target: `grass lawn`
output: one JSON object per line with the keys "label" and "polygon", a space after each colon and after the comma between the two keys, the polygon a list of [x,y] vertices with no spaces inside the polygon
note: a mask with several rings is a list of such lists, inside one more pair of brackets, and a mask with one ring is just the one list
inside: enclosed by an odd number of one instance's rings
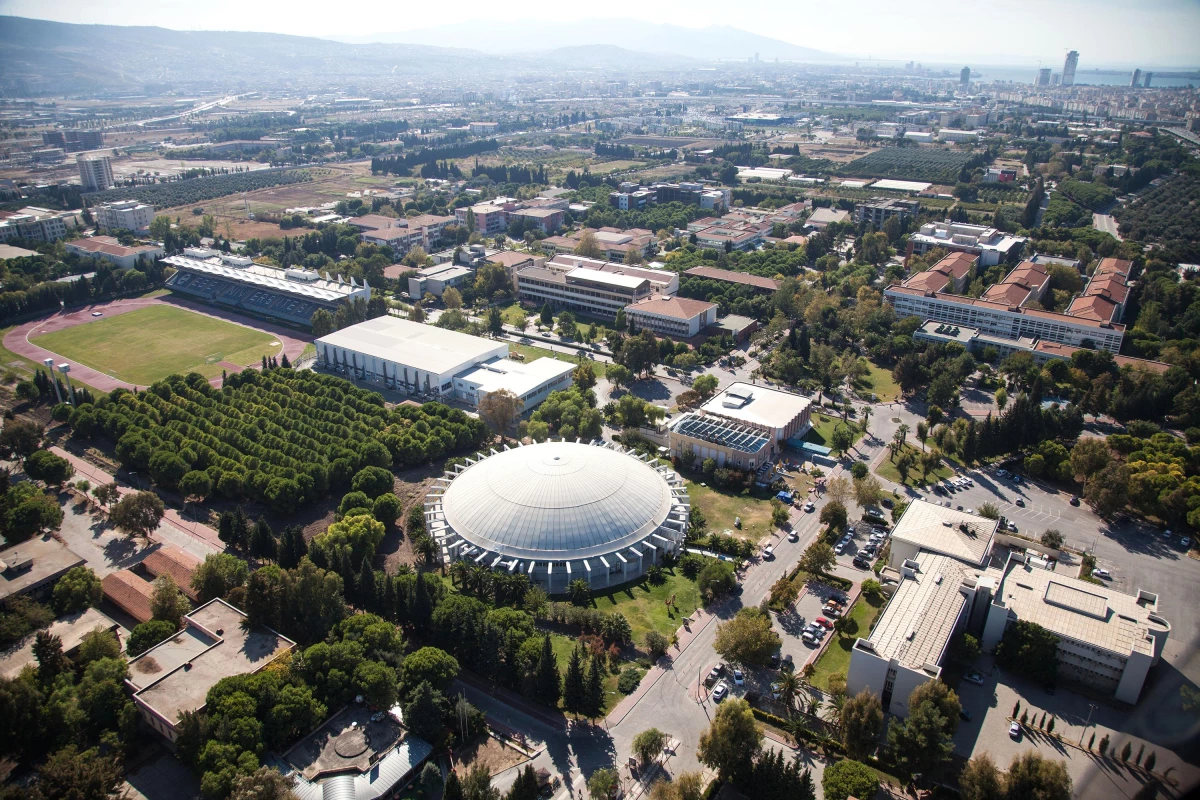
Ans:
{"label": "grass lawn", "polygon": [[[556,657],[560,673],[565,675],[570,658],[578,640],[556,632],[550,634],[552,648]],[[604,714],[607,715],[626,696],[619,691],[618,686],[619,675],[606,671],[603,683],[605,698]],[[621,662],[622,669],[634,662]],[[587,667],[585,662],[585,675]],[[561,700],[559,706],[561,709]]]}
{"label": "grass lawn", "polygon": [[[620,612],[628,619],[633,632],[635,646],[644,647],[645,634],[653,630],[669,638],[680,625],[683,618],[691,615],[700,604],[700,596],[695,582],[688,579],[674,569],[668,569],[663,572],[665,580],[661,585],[653,585],[647,580],[622,586],[605,594],[593,592],[594,607],[603,612]],[[669,609],[665,602],[674,596],[674,605]]]}
{"label": "grass lawn", "polygon": [[953,470],[949,467],[942,463],[926,477],[922,477],[921,468],[916,465],[915,459],[919,458],[922,452],[919,447],[909,444],[905,444],[904,449],[914,457],[914,466],[902,480],[896,462],[892,461],[890,455],[881,461],[876,473],[887,480],[913,487],[926,485],[931,482],[945,479],[953,476]]}
{"label": "grass lawn", "polygon": [[314,343],[307,343],[302,352],[300,358],[301,360],[312,357],[315,357],[318,352]]}
{"label": "grass lawn", "polygon": [[855,384],[855,389],[859,394],[874,393],[877,397],[879,402],[894,402],[900,395],[900,388],[894,381],[890,370],[870,363],[870,373]]}
{"label": "grass lawn", "polygon": [[[813,416],[813,426],[805,436],[804,440],[828,447],[832,447],[832,436],[835,429],[839,426],[847,426],[840,417],[818,412]],[[853,441],[857,442],[862,434],[861,429],[852,421],[849,426],[853,434]]]}
{"label": "grass lawn", "polygon": [[[755,542],[774,530],[771,524],[771,508],[769,500],[731,492],[711,486],[703,486],[689,479],[686,483],[690,501],[704,513],[708,530],[720,532],[730,530],[736,535]],[[740,517],[742,524],[740,532],[735,526],[735,517]]]}
{"label": "grass lawn", "polygon": [[524,315],[526,321],[537,317],[537,312],[524,309],[519,302],[514,302],[509,305],[500,308],[501,315],[504,323],[510,325],[517,325],[519,322],[519,315]]}
{"label": "grass lawn", "polygon": [[[579,364],[578,359],[572,354],[553,352],[547,349],[513,342],[509,342],[510,352],[518,352],[525,356],[527,362],[538,358],[547,357],[574,364]],[[598,361],[590,361],[598,378],[605,376],[607,363]]]}
{"label": "grass lawn", "polygon": [[882,596],[870,598],[862,594],[850,611],[849,618],[853,623],[844,636],[832,634],[835,638],[826,648],[815,664],[815,670],[810,683],[823,690],[828,690],[828,677],[836,673],[847,674],[854,642],[859,638],[866,638],[883,608],[884,600]]}
{"label": "grass lawn", "polygon": [[264,355],[277,355],[283,347],[273,335],[175,307],[163,305],[144,308],[111,317],[106,317],[31,339],[40,346],[134,385],[146,386],[174,373],[184,374],[195,371],[209,378],[219,376],[222,370],[221,361],[242,365],[257,364]]}

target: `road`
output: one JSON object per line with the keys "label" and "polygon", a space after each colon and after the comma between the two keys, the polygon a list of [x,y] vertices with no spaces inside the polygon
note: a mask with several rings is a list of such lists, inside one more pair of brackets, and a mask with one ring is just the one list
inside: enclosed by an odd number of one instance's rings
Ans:
{"label": "road", "polygon": [[1093,213],[1093,227],[1097,230],[1107,233],[1121,241],[1121,237],[1118,232],[1118,226],[1116,220],[1109,214],[1105,214]]}

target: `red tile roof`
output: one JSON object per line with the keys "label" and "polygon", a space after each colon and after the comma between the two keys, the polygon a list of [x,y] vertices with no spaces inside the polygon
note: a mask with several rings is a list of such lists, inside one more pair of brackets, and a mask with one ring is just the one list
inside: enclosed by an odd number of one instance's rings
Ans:
{"label": "red tile roof", "polygon": [[692,268],[684,272],[684,275],[745,285],[772,291],[776,291],[781,286],[781,281],[765,277],[711,267],[702,266]]}
{"label": "red tile roof", "polygon": [[1067,310],[1067,314],[1074,317],[1102,322],[1109,322],[1114,320],[1117,308],[1117,304],[1103,295],[1078,296],[1070,305]]}
{"label": "red tile roof", "polygon": [[916,296],[923,295],[937,300],[959,304],[975,306],[994,311],[1004,311],[1062,322],[1070,322],[1091,327],[1110,327],[1115,331],[1125,331],[1124,325],[1109,323],[1083,317],[1072,317],[1066,314],[1025,308],[1013,309],[1002,303],[939,292],[926,292],[915,288],[898,285],[887,286],[886,292]]}
{"label": "red tile roof", "polygon": [[153,589],[152,584],[128,570],[122,570],[105,576],[102,581],[102,589],[104,597],[139,622],[146,622],[152,618],[151,601]]}
{"label": "red tile roof", "polygon": [[202,560],[174,545],[168,545],[151,553],[141,562],[144,568],[156,577],[169,574],[182,592],[195,602],[200,597],[191,586],[192,576]]}
{"label": "red tile roof", "polygon": [[636,311],[650,313],[686,320],[696,316],[715,306],[715,304],[698,300],[676,297],[656,298],[646,299],[627,308]]}
{"label": "red tile roof", "polygon": [[954,252],[944,257],[931,267],[931,271],[936,271],[951,275],[957,280],[961,280],[965,276],[973,269],[979,259],[978,255],[964,252]]}

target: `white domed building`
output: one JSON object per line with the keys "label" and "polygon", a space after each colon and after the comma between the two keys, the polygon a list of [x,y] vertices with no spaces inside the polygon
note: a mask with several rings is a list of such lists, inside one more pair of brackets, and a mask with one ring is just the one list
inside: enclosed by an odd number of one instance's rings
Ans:
{"label": "white domed building", "polygon": [[596,590],[639,579],[651,565],[661,563],[667,554],[678,555],[686,533],[690,504],[683,480],[673,471],[613,444],[559,441],[495,449],[458,466],[437,481],[425,501],[426,528],[438,544],[444,562],[463,560],[492,569],[528,575],[532,583],[552,594],[563,594],[572,580],[584,579]]}

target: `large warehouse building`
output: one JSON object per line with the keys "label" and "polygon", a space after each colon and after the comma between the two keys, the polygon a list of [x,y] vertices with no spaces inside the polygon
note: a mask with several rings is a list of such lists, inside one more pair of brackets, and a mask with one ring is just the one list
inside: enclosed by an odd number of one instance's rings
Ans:
{"label": "large warehouse building", "polygon": [[563,594],[572,580],[583,579],[595,590],[635,580],[669,554],[677,554],[684,539],[691,505],[683,481],[673,470],[646,461],[618,446],[562,441],[494,450],[451,471],[436,482],[425,503],[426,526],[440,546],[444,562],[463,561],[495,570],[522,574],[551,594]]}
{"label": "large warehouse building", "polygon": [[508,360],[508,345],[502,341],[483,338],[385,315],[342,329],[316,340],[318,364],[321,368],[394,390],[430,397],[457,400],[474,406],[488,392],[506,389],[521,397],[526,411],[539,403],[552,391],[566,388],[574,367],[571,363],[545,358],[525,363]]}
{"label": "large warehouse building", "polygon": [[308,325],[314,312],[322,308],[333,312],[341,304],[355,300],[369,301],[372,289],[367,282],[309,270],[295,269],[282,270],[255,264],[251,259],[197,248],[189,248],[184,256],[173,256],[163,259],[163,263],[170,264],[177,271],[165,282],[168,288],[208,302],[243,310],[253,315],[271,317]]}

